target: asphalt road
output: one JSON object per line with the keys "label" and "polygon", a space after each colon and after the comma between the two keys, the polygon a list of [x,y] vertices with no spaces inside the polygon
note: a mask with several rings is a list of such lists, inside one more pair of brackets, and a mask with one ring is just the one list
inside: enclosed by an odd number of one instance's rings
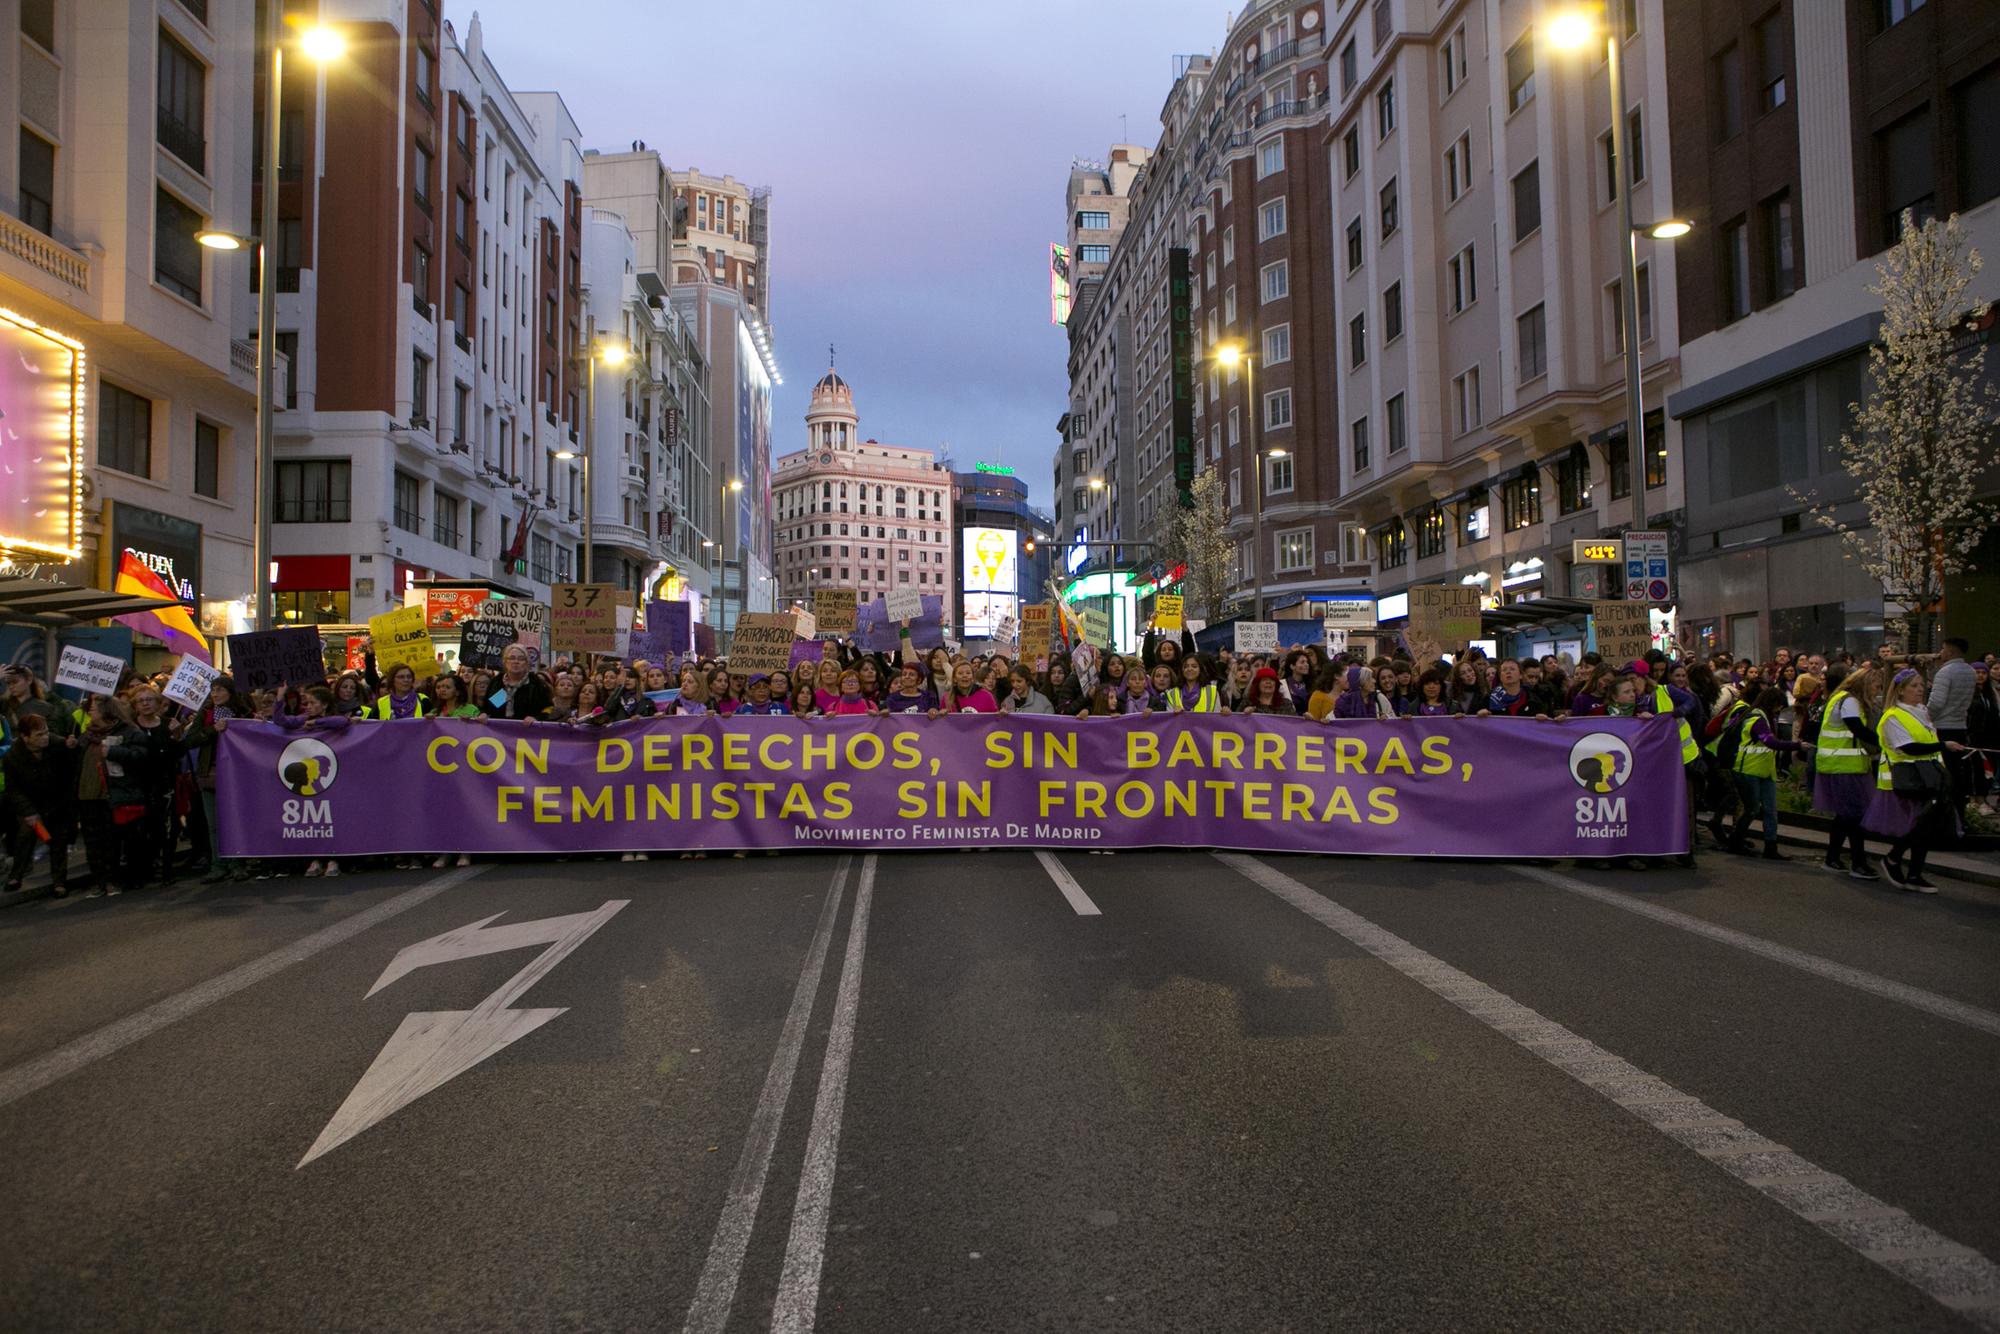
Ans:
{"label": "asphalt road", "polygon": [[921,853],[486,865],[473,873],[391,872],[32,904],[0,915],[0,1326],[10,1330],[1599,1330],[2000,1330],[2000,905],[2000,892],[1954,883],[1925,900],[1816,871],[1710,857],[1695,871],[1616,872],[1491,864],[1145,853]]}

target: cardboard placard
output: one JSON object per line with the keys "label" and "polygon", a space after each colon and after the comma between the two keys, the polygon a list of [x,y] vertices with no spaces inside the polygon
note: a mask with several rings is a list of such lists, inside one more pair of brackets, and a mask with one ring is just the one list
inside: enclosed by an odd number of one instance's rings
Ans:
{"label": "cardboard placard", "polygon": [[552,651],[607,653],[616,651],[618,590],[613,584],[570,584],[553,584],[549,618]]}
{"label": "cardboard placard", "polygon": [[1104,612],[1081,607],[1077,613],[1082,641],[1095,646],[1110,647],[1111,631],[1110,617]]}
{"label": "cardboard placard", "polygon": [[1239,621],[1234,623],[1233,650],[1237,653],[1276,653],[1279,647],[1277,622]]}
{"label": "cardboard placard", "polygon": [[796,620],[790,613],[743,613],[734,628],[728,665],[732,673],[747,675],[789,670]]}
{"label": "cardboard placard", "polygon": [[479,619],[504,622],[512,625],[538,643],[547,632],[549,623],[549,608],[547,604],[525,599],[491,599],[479,607]]}
{"label": "cardboard placard", "polygon": [[[243,633],[227,637],[229,669],[239,691],[254,691],[325,683],[327,673],[318,632],[310,627],[290,627],[271,631]],[[424,622],[422,608],[411,609],[419,626]]]}
{"label": "cardboard placard", "polygon": [[378,674],[386,681],[397,666],[408,665],[419,680],[437,671],[437,653],[429,632],[423,607],[415,604],[370,618],[369,625]]}
{"label": "cardboard placard", "polygon": [[854,589],[818,589],[813,595],[813,599],[818,632],[830,634],[852,634],[857,628],[858,595]]}
{"label": "cardboard placard", "polygon": [[630,643],[637,617],[637,611],[635,607],[622,605],[615,608],[616,620],[616,629],[612,655],[622,660],[629,660],[631,654]]}
{"label": "cardboard placard", "polygon": [[912,590],[899,589],[887,593],[882,600],[885,606],[887,619],[891,621],[915,621],[923,616],[923,599],[921,594]]}
{"label": "cardboard placard", "polygon": [[54,679],[55,685],[72,687],[92,694],[109,695],[115,692],[126,665],[122,657],[97,653],[70,644],[63,648]]}
{"label": "cardboard placard", "polygon": [[183,655],[162,693],[168,700],[191,709],[198,709],[207,703],[212,683],[222,674],[210,665],[190,655]]}
{"label": "cardboard placard", "polygon": [[1046,603],[1023,605],[1020,616],[1020,637],[1019,648],[1023,657],[1038,659],[1049,656],[1052,619],[1052,606]]}
{"label": "cardboard placard", "polygon": [[1449,651],[1457,652],[1472,640],[1481,637],[1480,594],[1476,587],[1445,585],[1420,585],[1408,589],[1409,627],[1442,642]]}
{"label": "cardboard placard", "polygon": [[814,613],[801,610],[793,613],[795,620],[795,633],[798,637],[806,639],[814,638],[818,631],[818,622]]}
{"label": "cardboard placard", "polygon": [[459,660],[461,665],[472,668],[496,668],[501,666],[504,650],[516,642],[517,630],[513,625],[500,621],[481,618],[460,622],[461,641]]}
{"label": "cardboard placard", "polygon": [[1154,628],[1161,631],[1178,631],[1183,628],[1184,616],[1184,598],[1180,595],[1161,594],[1157,597],[1155,605]]}
{"label": "cardboard placard", "polygon": [[1644,601],[1593,601],[1591,605],[1591,617],[1596,637],[1597,650],[1607,665],[1617,666],[1641,658],[1651,648],[1650,605]]}

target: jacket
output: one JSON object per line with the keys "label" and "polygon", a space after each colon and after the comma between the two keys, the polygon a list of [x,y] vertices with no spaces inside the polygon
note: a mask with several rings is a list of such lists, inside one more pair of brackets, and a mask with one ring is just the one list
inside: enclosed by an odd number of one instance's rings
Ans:
{"label": "jacket", "polygon": [[39,816],[48,821],[65,824],[73,814],[76,803],[76,764],[78,752],[53,738],[39,756],[24,745],[14,745],[0,763],[0,773],[4,773],[4,808],[15,821]]}
{"label": "jacket", "polygon": [[1965,730],[1968,725],[1968,713],[1977,681],[1976,674],[1969,662],[1959,658],[1946,662],[1936,671],[1926,705],[1934,727],[1944,731]]}

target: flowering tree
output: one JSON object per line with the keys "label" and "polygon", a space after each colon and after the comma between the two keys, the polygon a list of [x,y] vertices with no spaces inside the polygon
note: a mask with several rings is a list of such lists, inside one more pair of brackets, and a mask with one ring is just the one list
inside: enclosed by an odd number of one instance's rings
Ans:
{"label": "flowering tree", "polygon": [[1183,589],[1188,614],[1212,623],[1222,619],[1231,579],[1233,546],[1226,533],[1228,518],[1219,471],[1211,467],[1197,475],[1191,485],[1192,505],[1175,509],[1166,545],[1169,564],[1186,564]]}
{"label": "flowering tree", "polygon": [[1997,392],[1984,378],[1985,348],[1967,336],[1968,286],[1983,266],[1957,216],[1915,226],[1906,212],[1899,243],[1885,253],[1870,292],[1883,299],[1882,333],[1868,355],[1869,390],[1865,404],[1850,405],[1853,426],[1839,440],[1841,465],[1854,480],[1867,513],[1867,526],[1845,524],[1824,504],[1810,509],[1818,523],[1840,535],[1849,557],[1881,584],[1887,599],[1902,606],[1912,652],[1930,650],[1946,578],[1960,571],[1996,517],[1992,505],[1975,499],[1981,478],[1992,461]]}

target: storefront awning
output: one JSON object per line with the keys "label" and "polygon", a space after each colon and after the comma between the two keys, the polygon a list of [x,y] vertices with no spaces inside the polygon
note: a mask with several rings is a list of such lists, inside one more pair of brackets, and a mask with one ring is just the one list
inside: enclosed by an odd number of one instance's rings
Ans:
{"label": "storefront awning", "polygon": [[96,588],[58,585],[40,579],[0,578],[0,622],[59,627],[180,604],[166,599],[116,593]]}

